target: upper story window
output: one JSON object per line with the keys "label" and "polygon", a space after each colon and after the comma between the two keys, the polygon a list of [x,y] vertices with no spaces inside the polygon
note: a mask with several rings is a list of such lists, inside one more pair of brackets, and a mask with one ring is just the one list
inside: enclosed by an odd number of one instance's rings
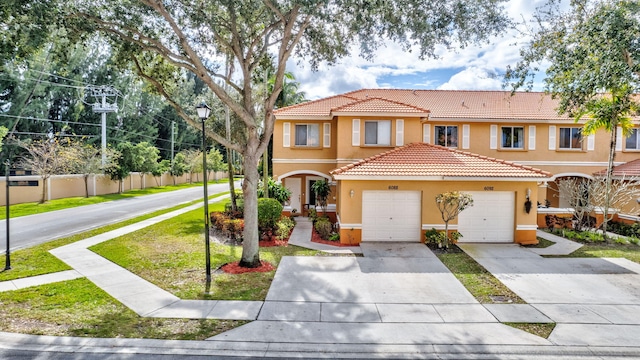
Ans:
{"label": "upper story window", "polygon": [[560,128],[559,131],[560,138],[559,139],[559,149],[582,149],[582,139],[581,128]]}
{"label": "upper story window", "polygon": [[458,147],[458,126],[435,126],[435,144],[448,147]]}
{"label": "upper story window", "polygon": [[508,149],[524,149],[524,127],[502,127],[502,143],[501,147]]}
{"label": "upper story window", "polygon": [[295,146],[299,146],[316,147],[320,144],[319,124],[295,124]]}
{"label": "upper story window", "polygon": [[364,143],[366,145],[378,145],[387,146],[391,145],[391,120],[380,120],[378,121],[365,121],[364,128],[365,132]]}
{"label": "upper story window", "polygon": [[626,138],[625,147],[626,149],[631,150],[640,150],[640,135],[637,128],[633,128],[631,132],[630,136]]}

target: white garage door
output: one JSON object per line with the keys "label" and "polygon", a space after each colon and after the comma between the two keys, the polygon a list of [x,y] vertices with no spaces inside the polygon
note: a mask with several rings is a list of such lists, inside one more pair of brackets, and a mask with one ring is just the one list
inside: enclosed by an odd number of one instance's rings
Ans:
{"label": "white garage door", "polygon": [[362,216],[362,241],[376,241],[380,242],[387,241],[391,242],[396,241],[410,242],[420,241],[421,217],[421,191],[363,191]]}
{"label": "white garage door", "polygon": [[463,236],[458,242],[514,242],[515,192],[470,192],[473,198],[474,202],[473,206],[466,209],[458,215],[458,230]]}

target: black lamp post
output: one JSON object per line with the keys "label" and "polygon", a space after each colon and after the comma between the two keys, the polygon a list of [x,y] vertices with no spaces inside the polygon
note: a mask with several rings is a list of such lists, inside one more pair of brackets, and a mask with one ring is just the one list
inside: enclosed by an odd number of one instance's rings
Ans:
{"label": "black lamp post", "polygon": [[10,192],[9,188],[10,186],[10,163],[7,159],[5,163],[6,181],[6,241],[6,249],[5,266],[4,270],[11,270],[10,251],[10,198],[9,200]]}
{"label": "black lamp post", "polygon": [[202,142],[203,164],[203,179],[204,201],[205,238],[206,266],[206,279],[208,285],[211,280],[210,246],[209,229],[209,225],[210,221],[208,207],[208,194],[206,152],[206,146],[205,123],[211,112],[211,109],[203,102],[196,107],[197,113],[202,123]]}

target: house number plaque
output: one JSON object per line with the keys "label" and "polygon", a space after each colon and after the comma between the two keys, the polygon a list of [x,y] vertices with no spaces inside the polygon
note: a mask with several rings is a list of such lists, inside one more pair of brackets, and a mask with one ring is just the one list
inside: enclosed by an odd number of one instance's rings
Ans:
{"label": "house number plaque", "polygon": [[398,186],[396,185],[389,185],[388,188],[390,190],[398,190]]}
{"label": "house number plaque", "polygon": [[485,186],[484,189],[484,191],[493,191],[494,189],[494,187],[492,186]]}

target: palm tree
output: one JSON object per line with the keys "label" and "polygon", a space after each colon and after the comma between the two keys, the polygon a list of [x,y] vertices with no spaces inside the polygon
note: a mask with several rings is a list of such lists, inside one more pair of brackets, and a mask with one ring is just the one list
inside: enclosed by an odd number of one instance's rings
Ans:
{"label": "palm tree", "polygon": [[623,136],[629,136],[634,126],[629,115],[636,110],[636,105],[632,100],[632,92],[630,87],[625,87],[611,91],[609,95],[593,98],[584,105],[584,111],[577,114],[576,121],[585,115],[589,117],[582,129],[583,135],[589,135],[594,134],[600,129],[604,129],[610,133],[610,144],[607,170],[605,178],[606,189],[602,228],[605,239],[607,238],[606,234],[609,208],[611,201],[610,195],[614,164],[617,139],[617,127],[621,128]]}

